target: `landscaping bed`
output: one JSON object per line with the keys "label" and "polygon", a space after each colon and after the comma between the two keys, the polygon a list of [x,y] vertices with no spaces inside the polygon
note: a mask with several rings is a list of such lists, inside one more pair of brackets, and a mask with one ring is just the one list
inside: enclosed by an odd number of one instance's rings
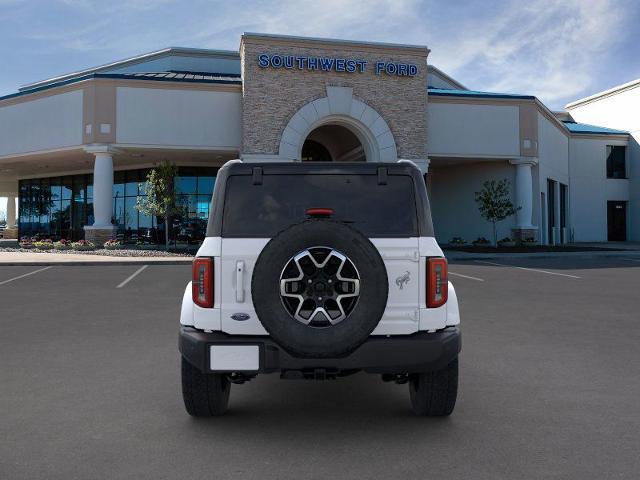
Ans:
{"label": "landscaping bed", "polygon": [[0,248],[0,252],[29,253],[44,253],[64,255],[69,254],[76,254],[100,256],[121,257],[193,257],[193,253],[183,252],[169,252],[162,250],[148,250],[131,248],[123,249],[106,249],[84,250],[66,249],[62,250],[50,248],[46,249],[36,248]]}

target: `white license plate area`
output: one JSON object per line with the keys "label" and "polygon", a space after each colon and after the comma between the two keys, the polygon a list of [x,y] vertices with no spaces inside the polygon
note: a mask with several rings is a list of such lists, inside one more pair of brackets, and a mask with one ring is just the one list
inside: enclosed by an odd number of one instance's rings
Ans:
{"label": "white license plate area", "polygon": [[255,371],[259,370],[259,345],[212,345],[210,348],[210,369],[213,371]]}

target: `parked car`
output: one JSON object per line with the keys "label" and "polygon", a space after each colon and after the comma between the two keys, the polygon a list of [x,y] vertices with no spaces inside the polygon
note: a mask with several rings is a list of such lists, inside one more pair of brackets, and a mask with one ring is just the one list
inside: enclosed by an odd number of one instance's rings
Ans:
{"label": "parked car", "polygon": [[361,371],[381,375],[383,380],[409,385],[412,409],[417,415],[439,416],[452,414],[456,400],[458,381],[458,356],[461,346],[459,310],[455,290],[447,278],[447,262],[434,237],[429,204],[423,178],[417,167],[407,160],[394,163],[244,163],[238,160],[227,163],[218,174],[206,236],[193,262],[193,276],[183,295],[179,346],[182,357],[182,390],[186,411],[193,416],[221,415],[227,409],[231,384],[241,384],[260,374],[277,373],[284,379],[324,379],[342,377]]}

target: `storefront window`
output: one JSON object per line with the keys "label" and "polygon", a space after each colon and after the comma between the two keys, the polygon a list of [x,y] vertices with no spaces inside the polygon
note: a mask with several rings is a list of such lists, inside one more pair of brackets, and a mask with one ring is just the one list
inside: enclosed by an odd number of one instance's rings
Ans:
{"label": "storefront window", "polygon": [[[38,236],[55,240],[62,238],[76,240],[84,237],[83,226],[93,224],[93,175],[76,175],[41,179],[21,180],[19,190],[20,213],[19,220],[20,236]],[[171,241],[177,245],[195,245],[204,239],[212,192],[217,168],[189,167],[180,167],[175,182],[181,214],[173,217],[169,231]],[[113,201],[113,223],[116,228],[116,237],[128,244],[151,243],[164,243],[164,220],[142,214],[135,208],[139,197],[145,195],[145,182],[149,169],[114,172]]]}

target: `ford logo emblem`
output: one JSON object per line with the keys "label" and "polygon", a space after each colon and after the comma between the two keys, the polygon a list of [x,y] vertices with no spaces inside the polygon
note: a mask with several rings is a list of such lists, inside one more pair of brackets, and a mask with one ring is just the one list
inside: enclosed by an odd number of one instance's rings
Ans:
{"label": "ford logo emblem", "polygon": [[245,321],[249,319],[250,319],[250,315],[246,313],[236,313],[232,315],[231,314],[231,319],[235,320],[236,321]]}

